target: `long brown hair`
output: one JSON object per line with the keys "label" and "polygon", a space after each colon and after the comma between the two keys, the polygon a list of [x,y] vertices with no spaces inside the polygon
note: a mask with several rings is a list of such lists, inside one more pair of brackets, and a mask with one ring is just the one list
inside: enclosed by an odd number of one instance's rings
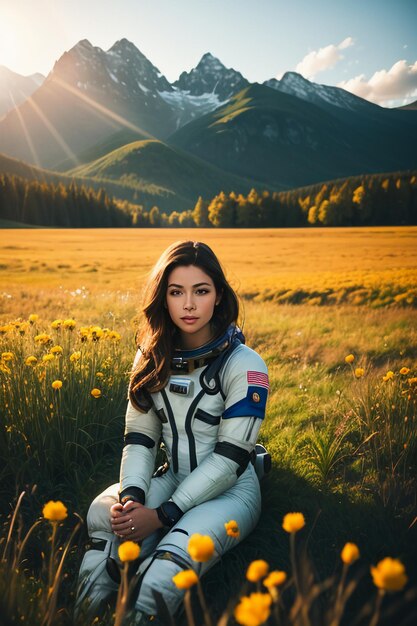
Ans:
{"label": "long brown hair", "polygon": [[171,359],[173,355],[177,330],[165,305],[169,273],[177,267],[193,265],[203,270],[213,281],[217,294],[221,294],[220,302],[215,308],[211,322],[215,338],[226,331],[230,324],[238,321],[239,305],[237,296],[227,281],[220,262],[209,246],[201,242],[181,241],[172,244],[160,257],[152,271],[145,287],[143,303],[144,322],[137,335],[138,347],[143,353],[131,375],[129,394],[131,401],[140,408],[142,403],[137,401],[139,392],[151,393],[161,390],[166,384],[169,377]]}

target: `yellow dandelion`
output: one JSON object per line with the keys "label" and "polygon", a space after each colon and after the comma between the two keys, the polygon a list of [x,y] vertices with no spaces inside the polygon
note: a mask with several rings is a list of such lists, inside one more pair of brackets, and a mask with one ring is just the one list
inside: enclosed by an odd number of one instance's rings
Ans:
{"label": "yellow dandelion", "polygon": [[60,380],[56,380],[52,382],[52,387],[54,390],[58,390],[62,388],[63,384],[64,383]]}
{"label": "yellow dandelion", "polygon": [[102,328],[98,326],[92,326],[91,328],[90,326],[90,331],[92,338],[93,341],[97,341],[102,337],[104,333]]}
{"label": "yellow dandelion", "polygon": [[136,542],[130,541],[125,542],[121,543],[118,549],[118,553],[119,557],[122,562],[128,562],[136,560],[140,554],[140,546]]}
{"label": "yellow dandelion", "polygon": [[50,353],[54,355],[59,355],[63,353],[63,349],[60,345],[56,345],[50,348]]}
{"label": "yellow dandelion", "polygon": [[275,571],[270,572],[268,576],[263,580],[263,585],[269,588],[273,588],[280,586],[285,583],[286,579],[287,579],[287,575],[285,571],[273,570]]}
{"label": "yellow dandelion", "polygon": [[406,585],[408,578],[406,574],[404,565],[397,559],[386,557],[378,563],[375,567],[371,566],[371,573],[375,586],[382,590],[394,592],[402,589]]}
{"label": "yellow dandelion", "polygon": [[43,356],[42,359],[43,362],[48,362],[54,360],[54,355],[52,354],[47,354]]}
{"label": "yellow dandelion", "polygon": [[39,319],[39,315],[35,314],[31,314],[30,316],[29,314],[28,320],[31,325],[35,324]]}
{"label": "yellow dandelion", "polygon": [[214,553],[215,548],[214,543],[210,536],[196,533],[190,537],[187,548],[188,552],[193,560],[199,562],[205,562],[211,559]]}
{"label": "yellow dandelion", "polygon": [[75,362],[79,360],[80,360],[81,356],[81,352],[79,351],[75,351],[77,352],[73,352],[70,356],[70,362]]}
{"label": "yellow dandelion", "polygon": [[42,344],[46,344],[52,341],[52,339],[48,334],[44,333],[39,333],[41,334],[36,335],[34,339],[35,342]]}
{"label": "yellow dandelion", "polygon": [[61,501],[49,501],[44,505],[42,513],[44,518],[51,521],[61,521],[65,519],[68,515],[67,508]]}
{"label": "yellow dandelion", "polygon": [[383,381],[386,382],[393,378],[394,376],[394,372],[390,370],[390,371],[387,372],[385,376],[383,376]]}
{"label": "yellow dandelion", "polygon": [[0,371],[6,374],[11,374],[11,370],[4,362],[0,360]]}
{"label": "yellow dandelion", "polygon": [[97,398],[101,397],[102,393],[101,390],[97,388],[93,388],[90,393],[92,397]]}
{"label": "yellow dandelion", "polygon": [[356,378],[360,378],[364,376],[365,370],[364,372],[364,368],[356,368],[354,373]]}
{"label": "yellow dandelion", "polygon": [[230,520],[230,521],[224,524],[226,531],[227,535],[236,538],[238,538],[240,534],[239,528],[237,522],[234,520]]}
{"label": "yellow dandelion", "polygon": [[267,562],[263,560],[253,560],[250,564],[247,570],[246,575],[247,580],[251,582],[257,582],[263,578],[267,575],[269,570],[269,566]]}
{"label": "yellow dandelion", "polygon": [[297,532],[302,529],[305,525],[305,519],[303,514],[298,512],[293,513],[288,513],[284,516],[282,526],[285,531],[289,533],[293,533]]}
{"label": "yellow dandelion", "polygon": [[360,552],[358,547],[356,544],[348,542],[346,543],[341,552],[341,558],[344,564],[350,565],[354,562],[360,558]]}
{"label": "yellow dandelion", "polygon": [[35,366],[38,360],[35,356],[31,355],[32,356],[28,356],[25,360],[25,364],[29,366]]}
{"label": "yellow dandelion", "polygon": [[352,354],[350,354],[345,357],[345,362],[349,364],[350,364],[355,360],[355,356]]}
{"label": "yellow dandelion", "polygon": [[73,330],[74,329],[76,325],[76,321],[73,319],[67,319],[62,322],[63,327],[69,330]]}
{"label": "yellow dandelion", "polygon": [[51,327],[55,330],[61,329],[60,328],[62,324],[62,320],[60,319],[56,319],[51,323]]}
{"label": "yellow dandelion", "polygon": [[198,577],[194,570],[190,569],[180,572],[171,578],[178,589],[188,589],[195,585],[198,581]]}
{"label": "yellow dandelion", "polygon": [[4,362],[12,361],[14,358],[14,353],[12,352],[3,352],[1,356],[1,358],[3,361]]}
{"label": "yellow dandelion", "polygon": [[400,374],[403,375],[408,375],[410,371],[411,370],[407,367],[402,367],[400,370]]}
{"label": "yellow dandelion", "polygon": [[243,597],[234,610],[234,615],[237,622],[243,626],[259,626],[265,622],[269,618],[272,599],[269,594],[257,593],[253,593],[248,596]]}
{"label": "yellow dandelion", "polygon": [[110,331],[109,336],[109,338],[114,340],[116,341],[120,341],[121,337],[121,335],[116,331]]}
{"label": "yellow dandelion", "polygon": [[6,324],[8,325],[4,325],[0,326],[0,334],[4,335],[5,334],[6,334],[12,330],[13,330],[13,326],[10,324]]}

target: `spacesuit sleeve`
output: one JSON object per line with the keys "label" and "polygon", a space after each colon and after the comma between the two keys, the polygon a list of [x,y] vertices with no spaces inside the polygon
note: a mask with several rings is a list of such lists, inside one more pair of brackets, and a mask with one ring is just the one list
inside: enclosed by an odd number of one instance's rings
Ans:
{"label": "spacesuit sleeve", "polygon": [[[145,413],[136,409],[129,400],[125,420],[124,448],[123,448],[120,472],[120,497],[127,495],[134,495],[137,500],[144,503],[149,487],[155,464],[155,459],[161,434],[161,422],[152,408]],[[139,357],[136,356],[135,365]]]}
{"label": "spacesuit sleeve", "polygon": [[215,449],[184,480],[178,487],[172,496],[172,500],[183,512],[222,493],[234,485],[238,478],[246,469],[250,460],[250,455],[255,446],[259,430],[264,417],[269,385],[266,365],[258,354],[246,347],[241,350],[236,348],[225,367],[222,377],[222,388],[225,395],[225,408],[220,424]]}

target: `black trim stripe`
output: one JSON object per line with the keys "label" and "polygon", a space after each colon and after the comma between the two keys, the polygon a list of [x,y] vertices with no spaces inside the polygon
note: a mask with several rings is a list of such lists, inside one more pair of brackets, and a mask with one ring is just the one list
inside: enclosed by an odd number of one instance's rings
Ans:
{"label": "black trim stripe", "polygon": [[148,448],[153,448],[155,445],[155,441],[150,437],[142,433],[136,432],[128,432],[124,437],[124,446],[132,444],[137,445],[141,445]]}
{"label": "black trim stripe", "polygon": [[221,417],[210,414],[200,408],[198,408],[195,414],[195,418],[204,422],[210,425],[218,425],[220,422]]}
{"label": "black trim stripe", "polygon": [[242,448],[233,444],[226,442],[218,442],[214,448],[214,452],[220,455],[230,459],[237,463],[240,466],[236,473],[239,476],[244,472],[248,465],[250,460],[250,453]]}
{"label": "black trim stripe", "polygon": [[192,419],[196,408],[199,402],[206,392],[204,388],[199,391],[199,392],[191,404],[188,410],[185,420],[185,430],[188,438],[189,444],[190,471],[192,472],[197,466],[197,460],[195,440],[194,435],[192,431]]}
{"label": "black trim stripe", "polygon": [[163,399],[168,415],[168,419],[171,427],[173,439],[172,446],[172,456],[173,472],[178,474],[178,432],[175,421],[175,418],[173,414],[172,408],[169,402],[165,389],[162,389],[160,393]]}

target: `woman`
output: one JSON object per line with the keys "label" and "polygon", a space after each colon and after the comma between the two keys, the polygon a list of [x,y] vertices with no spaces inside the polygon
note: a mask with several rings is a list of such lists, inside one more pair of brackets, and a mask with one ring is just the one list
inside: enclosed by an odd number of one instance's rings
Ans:
{"label": "woman", "polygon": [[[153,270],[145,292],[144,316],[145,322],[139,337],[139,348],[132,370],[119,484],[114,485],[98,496],[91,505],[87,519],[92,544],[82,563],[77,604],[79,608],[87,597],[92,611],[116,588],[119,574],[117,550],[121,540],[142,542],[139,570],[141,575],[136,603],[139,621],[157,613],[153,590],[162,591],[170,612],[174,614],[182,599],[182,592],[175,587],[172,577],[183,569],[194,568],[200,576],[237,542],[227,535],[223,524],[232,519],[237,521],[241,540],[250,533],[258,521],[261,504],[259,483],[251,458],[264,414],[268,390],[267,369],[261,357],[243,343],[243,336],[237,327],[238,301],[213,251],[202,242],[176,242],[164,252]],[[189,537],[194,533],[210,535],[215,543],[215,557],[204,565],[193,562],[186,551]],[[156,455],[161,438],[166,450],[169,469],[154,473]]]}

